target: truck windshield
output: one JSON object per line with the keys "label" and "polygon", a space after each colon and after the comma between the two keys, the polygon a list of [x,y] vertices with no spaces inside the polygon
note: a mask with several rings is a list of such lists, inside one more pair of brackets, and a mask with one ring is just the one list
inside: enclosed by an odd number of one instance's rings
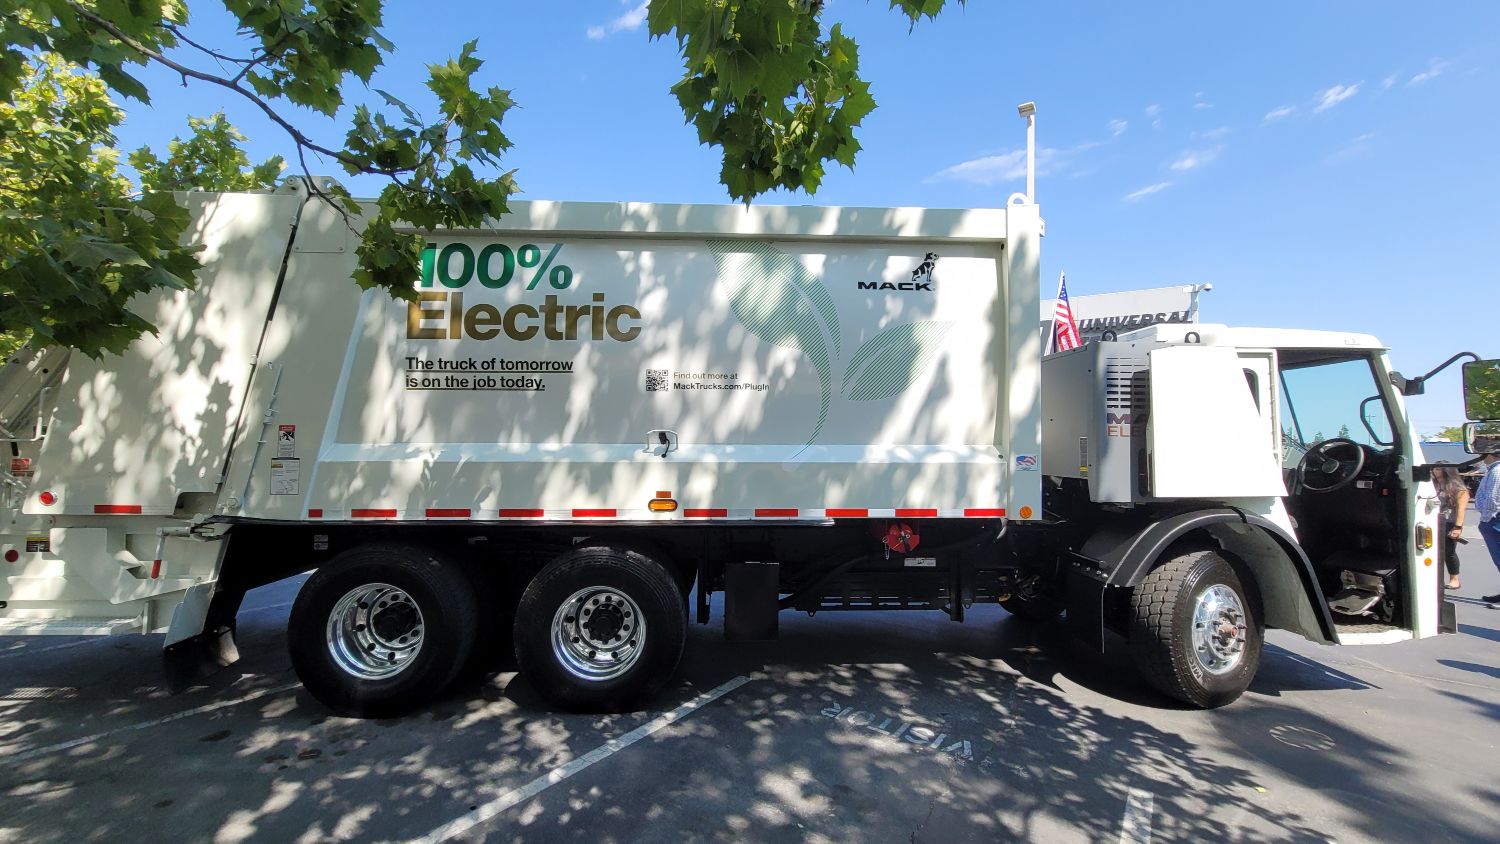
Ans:
{"label": "truck windshield", "polygon": [[1370,361],[1364,357],[1332,359],[1325,358],[1299,364],[1291,353],[1292,362],[1283,361],[1281,375],[1281,433],[1286,465],[1294,466],[1310,446],[1322,441],[1338,437],[1347,438],[1381,451],[1389,449],[1394,441],[1390,419]]}

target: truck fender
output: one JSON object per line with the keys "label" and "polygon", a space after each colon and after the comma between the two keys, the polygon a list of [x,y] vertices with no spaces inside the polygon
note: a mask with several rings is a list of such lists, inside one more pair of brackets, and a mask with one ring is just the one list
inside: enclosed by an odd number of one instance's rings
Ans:
{"label": "truck fender", "polygon": [[1099,560],[1109,587],[1133,587],[1139,584],[1173,544],[1194,531],[1201,531],[1250,569],[1260,590],[1267,625],[1296,632],[1317,643],[1336,644],[1338,636],[1310,560],[1295,539],[1267,518],[1238,509],[1226,507],[1188,511],[1157,520],[1127,536],[1099,534],[1084,545],[1084,553]]}

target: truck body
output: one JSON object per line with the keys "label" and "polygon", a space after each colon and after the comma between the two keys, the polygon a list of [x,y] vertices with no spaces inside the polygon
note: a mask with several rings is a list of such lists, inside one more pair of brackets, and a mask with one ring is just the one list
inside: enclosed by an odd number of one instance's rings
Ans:
{"label": "truck body", "polygon": [[725,635],[735,640],[773,638],[780,610],[930,609],[960,620],[975,602],[998,602],[1026,617],[1060,614],[1088,642],[1122,634],[1156,686],[1198,706],[1228,702],[1249,682],[1267,624],[1328,644],[1426,637],[1443,627],[1433,536],[1437,511],[1383,347],[1368,336],[1167,324],[1043,359],[1037,331],[1042,217],[1030,202],[977,210],[705,206],[529,202],[479,230],[431,232],[410,302],[352,284],[358,233],[296,180],[271,193],[186,195],[204,265],[195,290],[162,292],[137,303],[160,332],[98,361],[56,349],[24,352],[0,369],[0,425],[12,451],[0,517],[0,634],[164,633],[169,667],[231,658],[234,616],[245,589],[316,568],[293,609],[289,634],[298,675],[330,707],[363,715],[404,711],[442,688],[490,641],[508,640],[544,695],[560,706],[617,708],[651,694],[676,667],[687,617],[709,620],[712,593],[723,592]]}

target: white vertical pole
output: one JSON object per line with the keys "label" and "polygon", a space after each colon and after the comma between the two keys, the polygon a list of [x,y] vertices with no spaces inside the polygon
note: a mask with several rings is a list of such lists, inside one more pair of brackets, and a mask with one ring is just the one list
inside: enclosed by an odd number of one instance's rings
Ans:
{"label": "white vertical pole", "polygon": [[1007,204],[1015,204],[1018,200],[1026,204],[1035,204],[1036,149],[1035,144],[1035,103],[1027,102],[1018,106],[1018,112],[1027,122],[1027,151],[1026,190],[1024,194],[1016,193],[1011,195],[1007,200]]}
{"label": "white vertical pole", "polygon": [[1036,173],[1035,126],[1035,114],[1034,109],[1026,115],[1027,127],[1027,178],[1026,191],[1028,199],[1033,205],[1036,201],[1035,185]]}

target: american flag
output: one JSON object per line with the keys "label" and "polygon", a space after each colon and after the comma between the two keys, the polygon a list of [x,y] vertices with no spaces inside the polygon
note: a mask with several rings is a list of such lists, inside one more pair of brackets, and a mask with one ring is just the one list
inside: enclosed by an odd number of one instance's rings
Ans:
{"label": "american flag", "polygon": [[1075,348],[1082,344],[1071,309],[1065,283],[1065,274],[1060,273],[1059,288],[1054,309],[1051,352],[1060,352]]}

